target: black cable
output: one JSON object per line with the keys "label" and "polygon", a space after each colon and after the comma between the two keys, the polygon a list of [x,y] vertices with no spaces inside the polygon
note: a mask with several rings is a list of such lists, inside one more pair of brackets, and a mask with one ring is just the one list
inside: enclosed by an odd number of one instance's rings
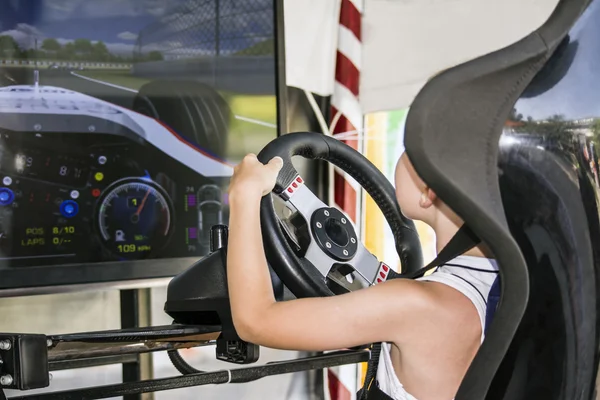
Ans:
{"label": "black cable", "polygon": [[[175,368],[183,375],[187,375],[201,373],[206,371],[201,371],[196,369],[186,362],[181,355],[177,349],[167,351],[168,356]],[[177,325],[177,321],[173,320],[172,325]]]}
{"label": "black cable", "polygon": [[357,396],[358,400],[363,400],[367,398],[371,384],[375,381],[378,368],[379,360],[380,355],[382,350],[382,343],[381,342],[377,343],[374,343],[371,348],[370,357],[367,364],[367,369],[365,378],[363,386],[359,392]]}
{"label": "black cable", "polygon": [[178,350],[171,350],[167,352],[168,356],[172,363],[179,372],[184,375],[196,374],[206,372],[202,371],[196,369],[186,362],[181,355]]}

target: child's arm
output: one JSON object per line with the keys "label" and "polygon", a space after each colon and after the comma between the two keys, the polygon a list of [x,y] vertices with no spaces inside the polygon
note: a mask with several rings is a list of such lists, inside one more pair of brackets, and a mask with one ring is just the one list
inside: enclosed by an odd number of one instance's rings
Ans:
{"label": "child's arm", "polygon": [[280,167],[273,161],[265,166],[252,156],[246,158],[236,170],[230,189],[230,226],[227,262],[229,294],[234,325],[241,338],[253,343],[272,348],[319,351],[352,347],[380,341],[393,341],[397,343],[408,339],[407,331],[415,333],[418,329],[412,316],[425,312],[432,303],[423,296],[423,292],[414,281],[398,280],[389,282],[355,292],[331,297],[300,299],[276,303],[264,252],[260,226],[260,202],[263,195],[271,190]]}

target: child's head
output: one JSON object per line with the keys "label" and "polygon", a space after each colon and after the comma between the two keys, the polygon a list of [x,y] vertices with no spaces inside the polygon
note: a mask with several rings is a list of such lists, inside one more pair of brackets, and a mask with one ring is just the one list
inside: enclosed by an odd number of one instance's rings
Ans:
{"label": "child's head", "polygon": [[[409,219],[421,221],[430,226],[436,234],[436,246],[439,253],[465,222],[441,200],[436,194],[418,175],[404,149],[403,132],[398,142],[399,146],[398,151],[401,155],[396,166],[395,177],[396,196],[402,213]],[[491,252],[483,243],[464,254],[482,257],[493,257]]]}
{"label": "child's head", "polygon": [[455,226],[459,226],[463,223],[458,216],[436,196],[435,192],[425,184],[425,183],[417,174],[406,153],[403,153],[397,164],[395,172],[395,179],[396,193],[399,204],[402,211],[405,216],[410,219],[422,221],[435,229],[444,228],[441,224],[448,222]]}

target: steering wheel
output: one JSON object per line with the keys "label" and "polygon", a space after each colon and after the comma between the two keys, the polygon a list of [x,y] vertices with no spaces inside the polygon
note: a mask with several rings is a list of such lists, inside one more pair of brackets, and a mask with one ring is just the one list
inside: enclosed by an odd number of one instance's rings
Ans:
{"label": "steering wheel", "polygon": [[[413,222],[402,215],[396,197],[395,189],[386,177],[364,156],[339,140],[318,133],[298,132],[283,135],[270,142],[257,156],[261,162],[266,163],[275,156],[281,157],[284,162],[273,191],[261,199],[261,226],[266,256],[269,263],[283,282],[296,297],[315,297],[328,296],[360,289],[384,281],[390,273],[390,267],[379,261],[359,240],[352,221],[338,209],[328,206],[306,187],[302,178],[291,162],[292,156],[300,156],[309,159],[320,159],[332,163],[355,179],[369,194],[383,213],[392,231],[402,267],[402,272],[414,271],[422,267],[423,262],[419,239]],[[303,226],[299,231],[303,232],[305,252],[292,245],[290,234],[275,209],[274,196],[279,196],[287,208],[302,216]]]}

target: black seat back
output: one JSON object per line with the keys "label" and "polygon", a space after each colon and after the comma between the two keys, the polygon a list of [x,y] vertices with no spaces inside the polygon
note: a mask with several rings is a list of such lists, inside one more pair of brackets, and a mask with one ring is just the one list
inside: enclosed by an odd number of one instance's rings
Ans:
{"label": "black seat back", "polygon": [[597,341],[596,318],[597,293],[595,281],[597,273],[593,247],[600,248],[600,241],[594,177],[584,159],[584,150],[589,143],[585,136],[512,134],[506,131],[502,138],[500,164],[500,184],[503,203],[512,235],[518,242],[528,267],[530,294],[525,314],[490,391],[489,399],[589,399],[595,374]]}
{"label": "black seat back", "polygon": [[516,239],[527,263],[530,293],[525,314],[490,391],[490,399],[561,399],[570,400],[595,398],[595,384],[598,365],[599,327],[600,228],[598,209],[600,194],[597,147],[600,136],[600,2],[593,1],[562,41],[547,63],[535,76],[516,103],[500,139],[499,178],[503,205],[512,236]]}

